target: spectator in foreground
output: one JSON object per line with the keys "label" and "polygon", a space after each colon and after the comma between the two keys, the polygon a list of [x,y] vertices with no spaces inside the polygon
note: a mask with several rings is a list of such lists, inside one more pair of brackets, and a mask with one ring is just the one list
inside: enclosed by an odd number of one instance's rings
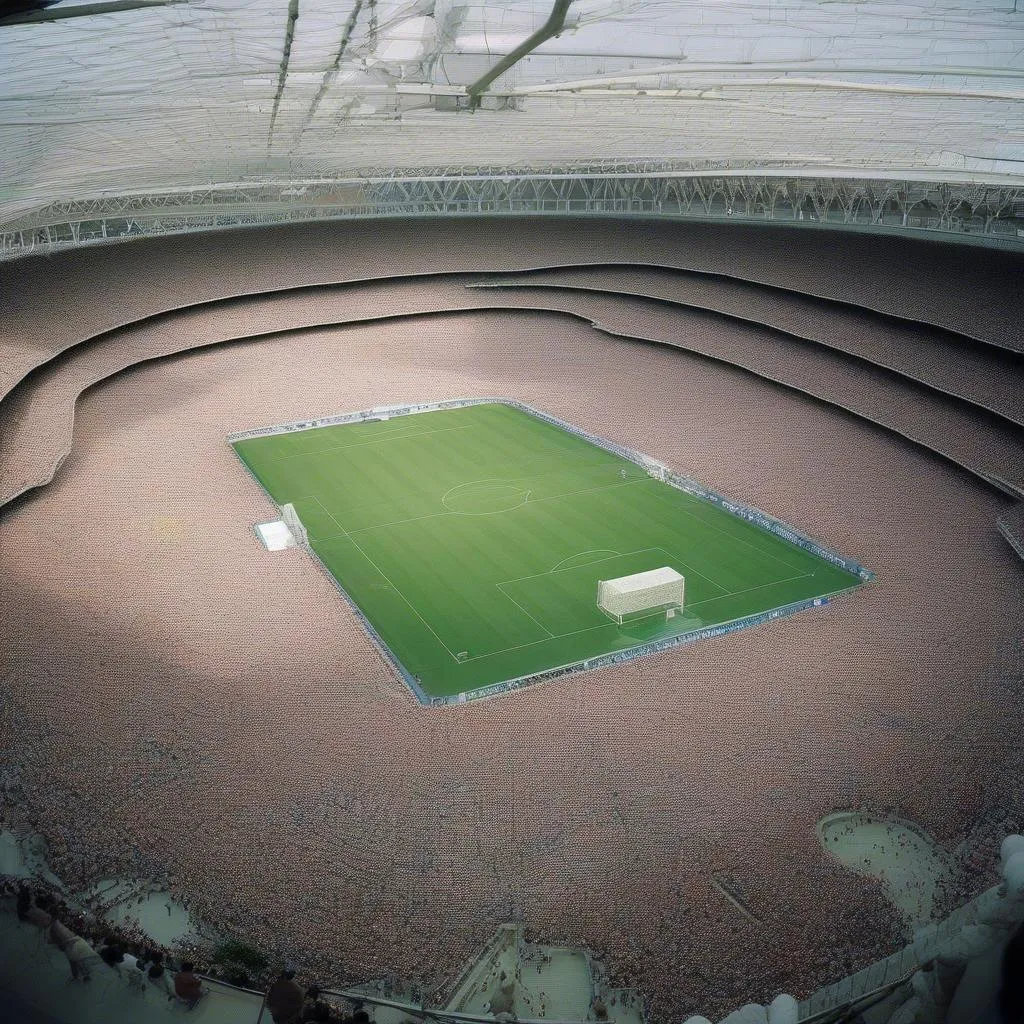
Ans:
{"label": "spectator in foreground", "polygon": [[151,954],[147,975],[149,982],[170,999],[174,996],[175,992],[168,973],[163,962],[163,953],[156,951]]}
{"label": "spectator in foreground", "polygon": [[32,896],[29,888],[25,887],[19,890],[17,909],[18,915],[21,920],[34,926],[45,936],[53,921],[53,908],[49,897],[44,894],[39,895],[33,904]]}
{"label": "spectator in foreground", "polygon": [[1004,949],[1002,969],[1002,983],[998,1003],[1003,1023],[1010,1024],[1024,1020],[1024,925],[1021,925]]}
{"label": "spectator in foreground", "polygon": [[301,986],[295,980],[295,970],[285,969],[267,992],[266,1005],[275,1024],[297,1024],[302,1013],[305,993]]}
{"label": "spectator in foreground", "polygon": [[121,971],[121,966],[124,960],[124,951],[118,943],[114,942],[107,942],[100,950],[99,954],[102,960],[113,970],[120,975]]}
{"label": "spectator in foreground", "polygon": [[73,980],[90,981],[94,967],[101,962],[99,955],[85,939],[74,933],[54,917],[50,929],[50,941],[60,948],[67,958]]}
{"label": "spectator in foreground", "polygon": [[321,992],[320,988],[314,985],[307,990],[300,1018],[302,1024],[325,1024],[334,1020],[330,1005],[324,1000],[320,998]]}
{"label": "spectator in foreground", "polygon": [[174,976],[174,990],[176,997],[186,1004],[188,1010],[192,1010],[206,992],[199,978],[195,973],[194,965],[190,962],[182,962],[182,969]]}
{"label": "spectator in foreground", "polygon": [[19,920],[25,921],[27,912],[32,907],[32,895],[27,885],[23,884],[17,889],[16,902],[16,913]]}
{"label": "spectator in foreground", "polygon": [[144,991],[146,986],[146,973],[147,963],[130,952],[125,952],[120,966],[131,988],[139,992]]}

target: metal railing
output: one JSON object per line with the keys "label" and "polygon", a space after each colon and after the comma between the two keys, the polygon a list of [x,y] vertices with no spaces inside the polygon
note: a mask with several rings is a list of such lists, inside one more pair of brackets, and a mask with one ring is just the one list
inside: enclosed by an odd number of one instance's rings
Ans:
{"label": "metal railing", "polygon": [[418,171],[368,171],[350,176],[222,183],[129,194],[99,194],[68,198],[16,216],[0,226],[0,260],[132,238],[241,227],[324,220],[396,217],[567,215],[666,217],[705,221],[738,221],[902,234],[922,234],[982,244],[1024,249],[1024,186],[1013,183],[858,176],[803,167],[742,168],[711,161],[678,162],[624,161],[574,167],[488,168],[429,168]]}

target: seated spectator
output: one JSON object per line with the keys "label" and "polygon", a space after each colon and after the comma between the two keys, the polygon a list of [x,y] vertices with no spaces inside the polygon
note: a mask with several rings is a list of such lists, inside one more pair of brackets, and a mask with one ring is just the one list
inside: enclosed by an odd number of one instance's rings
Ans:
{"label": "seated spectator", "polygon": [[1004,949],[1002,967],[1002,983],[998,998],[998,1003],[1002,1021],[1006,1024],[1024,1020],[1024,924],[1017,930]]}
{"label": "seated spectator", "polygon": [[285,969],[267,992],[266,1005],[275,1024],[297,1024],[303,1008],[304,990],[295,980],[295,970]]}
{"label": "seated spectator", "polygon": [[32,895],[28,886],[24,884],[18,887],[16,902],[16,912],[19,920],[25,921],[27,912],[32,906]]}
{"label": "seated spectator", "polygon": [[163,954],[159,951],[151,953],[147,976],[149,982],[171,999],[175,994],[172,982],[163,962]]}
{"label": "seated spectator", "polygon": [[115,942],[108,942],[101,947],[99,954],[102,960],[117,973],[120,974],[125,955],[121,946]]}
{"label": "seated spectator", "polygon": [[127,980],[130,987],[138,991],[144,991],[146,982],[146,970],[148,965],[141,959],[130,953],[125,952],[120,966],[123,975]]}
{"label": "seated spectator", "polygon": [[[26,888],[19,892],[18,914],[20,919],[38,928],[43,934],[47,932],[53,920],[53,908],[52,901],[44,894],[39,895],[33,903],[30,891]],[[26,894],[24,904],[23,902],[22,891]]]}
{"label": "seated spectator", "polygon": [[302,1024],[322,1024],[333,1021],[335,1019],[330,1006],[327,1002],[320,998],[321,992],[320,988],[314,985],[307,990],[300,1018]]}
{"label": "seated spectator", "polygon": [[186,1004],[188,1010],[192,1010],[206,992],[199,978],[195,973],[194,965],[190,962],[182,962],[182,969],[174,976],[174,989],[176,997]]}
{"label": "seated spectator", "polygon": [[96,951],[85,939],[71,931],[58,920],[54,918],[50,927],[50,941],[60,948],[68,959],[72,980],[90,981],[95,966],[102,962]]}

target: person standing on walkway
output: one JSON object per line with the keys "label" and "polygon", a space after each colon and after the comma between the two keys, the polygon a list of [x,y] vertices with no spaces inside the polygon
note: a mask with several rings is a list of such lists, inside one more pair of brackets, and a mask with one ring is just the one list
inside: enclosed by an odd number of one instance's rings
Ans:
{"label": "person standing on walkway", "polygon": [[295,980],[295,970],[285,969],[267,992],[266,1004],[275,1024],[296,1024],[302,1011],[305,993],[303,989]]}
{"label": "person standing on walkway", "polygon": [[188,1010],[192,1010],[206,992],[199,978],[195,973],[194,965],[190,962],[182,962],[182,969],[174,976],[174,991],[179,1000],[185,1003]]}

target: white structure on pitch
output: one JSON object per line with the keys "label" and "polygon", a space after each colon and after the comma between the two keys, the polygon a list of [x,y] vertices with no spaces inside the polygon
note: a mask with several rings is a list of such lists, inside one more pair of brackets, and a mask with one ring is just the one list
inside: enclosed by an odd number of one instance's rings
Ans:
{"label": "white structure on pitch", "polygon": [[598,608],[621,625],[625,616],[645,611],[665,610],[667,619],[673,615],[684,606],[685,578],[669,566],[610,580],[598,581],[597,604]]}
{"label": "white structure on pitch", "polygon": [[307,533],[293,504],[289,503],[279,506],[281,520],[287,528],[296,546],[307,548],[309,545]]}

